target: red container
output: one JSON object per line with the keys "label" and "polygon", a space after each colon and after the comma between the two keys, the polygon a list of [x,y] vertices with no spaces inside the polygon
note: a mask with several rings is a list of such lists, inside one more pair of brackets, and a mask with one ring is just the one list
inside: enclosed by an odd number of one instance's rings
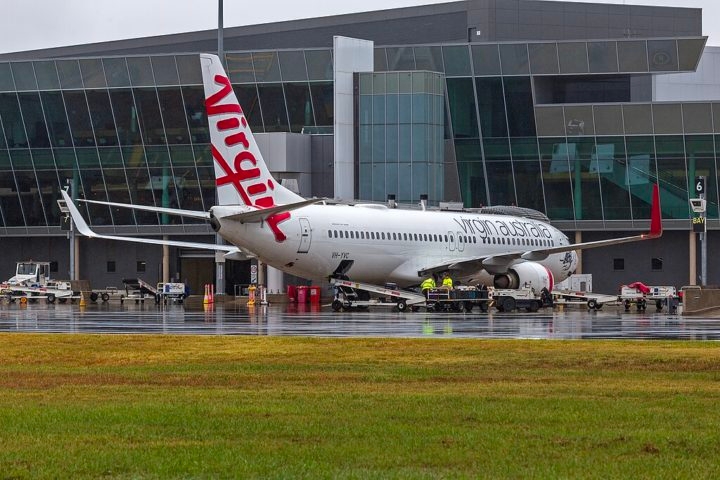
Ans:
{"label": "red container", "polygon": [[302,304],[303,305],[307,303],[309,299],[308,298],[308,293],[309,287],[305,286],[297,286],[297,300],[298,304]]}
{"label": "red container", "polygon": [[310,304],[315,305],[319,305],[321,302],[321,287],[317,286],[310,286],[309,289],[309,296]]}
{"label": "red container", "polygon": [[298,293],[297,289],[295,285],[288,285],[287,288],[287,295],[290,302],[297,302],[298,298]]}

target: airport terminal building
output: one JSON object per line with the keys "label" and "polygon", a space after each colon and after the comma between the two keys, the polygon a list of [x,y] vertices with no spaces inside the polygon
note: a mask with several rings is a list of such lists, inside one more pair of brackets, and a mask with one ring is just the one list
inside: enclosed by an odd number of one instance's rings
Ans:
{"label": "airport terminal building", "polygon": [[[583,251],[581,272],[593,274],[595,291],[615,292],[620,284],[639,280],[652,285],[683,285],[699,283],[700,247],[692,226],[689,199],[695,197],[695,177],[706,176],[708,245],[719,238],[717,158],[720,147],[720,83],[714,67],[718,52],[705,46],[700,9],[526,0],[468,0],[448,3],[224,29],[224,57],[231,82],[274,176],[302,195],[384,202],[392,194],[400,204],[415,204],[426,194],[430,205],[461,204],[467,209],[509,204],[539,210],[576,242],[635,234],[648,228],[652,184],[660,185],[665,232],[661,240]],[[4,254],[0,259],[0,277],[10,278],[16,260],[49,260],[55,276],[88,279],[97,289],[139,276],[151,282],[176,278],[190,283],[195,291],[214,281],[227,293],[252,280],[251,261],[224,263],[211,252],[81,238],[70,241],[58,203],[59,189],[68,186],[75,198],[207,211],[216,199],[198,52],[217,52],[217,31],[213,30],[0,55],[0,234]],[[102,233],[213,242],[215,235],[207,224],[150,212],[133,211],[82,203],[80,208],[91,227]],[[713,261],[708,268],[707,284],[720,284],[720,270]],[[283,276],[271,270],[267,279],[270,289],[282,289]]]}

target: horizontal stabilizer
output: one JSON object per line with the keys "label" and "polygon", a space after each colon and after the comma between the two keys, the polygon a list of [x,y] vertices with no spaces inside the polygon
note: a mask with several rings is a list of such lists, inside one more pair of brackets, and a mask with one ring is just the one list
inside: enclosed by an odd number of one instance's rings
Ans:
{"label": "horizontal stabilizer", "polygon": [[242,212],[228,215],[221,218],[225,219],[229,219],[237,221],[241,223],[248,223],[265,221],[268,218],[278,213],[290,211],[305,207],[306,206],[324,201],[324,198],[314,198],[293,203],[255,210]]}
{"label": "horizontal stabilizer", "polygon": [[240,254],[241,252],[237,246],[212,244],[208,243],[179,241],[130,237],[98,234],[89,227],[70,197],[65,190],[61,190],[62,196],[70,213],[76,228],[79,233],[87,237],[130,242],[148,244],[176,246],[177,247],[201,249],[223,251],[229,254]]}

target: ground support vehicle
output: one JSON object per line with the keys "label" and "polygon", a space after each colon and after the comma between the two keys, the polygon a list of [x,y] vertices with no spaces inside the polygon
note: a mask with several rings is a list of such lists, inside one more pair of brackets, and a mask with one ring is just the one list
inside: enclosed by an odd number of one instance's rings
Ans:
{"label": "ground support vehicle", "polygon": [[92,302],[96,302],[99,298],[103,303],[115,298],[121,298],[123,290],[117,288],[113,286],[108,286],[103,289],[96,289],[92,290],[89,294],[89,298]]}
{"label": "ground support vehicle", "polygon": [[672,314],[677,310],[679,299],[675,286],[647,286],[640,282],[635,282],[628,285],[622,285],[618,299],[623,304],[625,311],[629,311],[634,303],[637,311],[642,313],[646,310],[648,302],[654,302],[658,312],[662,310],[665,305]]}
{"label": "ground support vehicle", "polygon": [[516,309],[525,309],[530,312],[536,312],[541,308],[545,306],[552,306],[552,297],[549,295],[537,295],[534,289],[530,288],[520,288],[516,289],[494,289],[490,290],[490,295],[493,301],[495,308],[500,312],[510,312]]}
{"label": "ground support vehicle", "polygon": [[[468,286],[462,286],[451,289],[441,287],[430,289],[427,293],[427,297],[421,293],[398,289],[396,285],[390,284],[383,286],[362,283],[339,279],[331,279],[331,284],[335,285],[336,293],[331,306],[335,311],[357,308],[363,309],[373,306],[382,306],[393,307],[402,312],[409,308],[414,311],[424,308],[430,311],[463,311],[470,312],[477,306],[483,312],[487,311],[490,301],[487,289],[480,289]],[[370,294],[375,294],[374,299]]]}
{"label": "ground support vehicle", "polygon": [[555,305],[561,305],[586,306],[590,310],[599,310],[606,304],[618,304],[618,299],[616,295],[600,294],[591,292],[567,290],[554,290],[552,293]]}
{"label": "ground support vehicle", "polygon": [[139,278],[122,279],[124,285],[125,293],[120,295],[120,300],[122,304],[126,300],[134,300],[136,304],[139,303],[144,303],[145,299],[148,298],[157,299],[157,288]]}
{"label": "ground support vehicle", "polygon": [[43,300],[50,304],[57,302],[65,303],[69,300],[73,301],[79,299],[80,295],[75,293],[70,287],[70,282],[54,282],[46,286],[31,286],[0,284],[0,292],[5,299],[10,303],[18,302],[22,303],[35,302]]}
{"label": "ground support vehicle", "polygon": [[459,286],[451,289],[440,287],[428,290],[426,306],[428,310],[443,311],[453,311],[458,312],[463,311],[470,313],[477,306],[483,312],[487,312],[490,303],[489,290],[470,286]]}
{"label": "ground support vehicle", "polygon": [[173,301],[181,304],[187,296],[186,284],[177,282],[163,283],[162,282],[157,284],[155,298],[155,302],[167,304],[168,301]]}
{"label": "ground support vehicle", "polygon": [[0,293],[10,302],[19,301],[23,303],[30,301],[44,300],[48,303],[53,303],[57,300],[62,302],[76,298],[80,298],[79,293],[73,290],[71,282],[54,280],[50,279],[50,262],[28,261],[17,262],[15,275],[5,282],[0,284]]}
{"label": "ground support vehicle", "polygon": [[[330,279],[330,283],[335,286],[335,297],[330,307],[335,311],[348,310],[355,308],[365,309],[371,306],[382,306],[395,307],[398,311],[405,312],[409,307],[414,309],[425,305],[426,297],[418,293],[399,289],[393,284],[381,286],[340,279]],[[375,298],[371,298],[371,293],[379,295]]]}

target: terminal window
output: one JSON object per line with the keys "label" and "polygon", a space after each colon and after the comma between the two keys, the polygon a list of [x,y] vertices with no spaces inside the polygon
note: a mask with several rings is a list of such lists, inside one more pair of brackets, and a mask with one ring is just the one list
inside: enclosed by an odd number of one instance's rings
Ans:
{"label": "terminal window", "polygon": [[623,271],[625,268],[624,262],[624,258],[614,258],[613,261],[613,269],[616,271]]}

